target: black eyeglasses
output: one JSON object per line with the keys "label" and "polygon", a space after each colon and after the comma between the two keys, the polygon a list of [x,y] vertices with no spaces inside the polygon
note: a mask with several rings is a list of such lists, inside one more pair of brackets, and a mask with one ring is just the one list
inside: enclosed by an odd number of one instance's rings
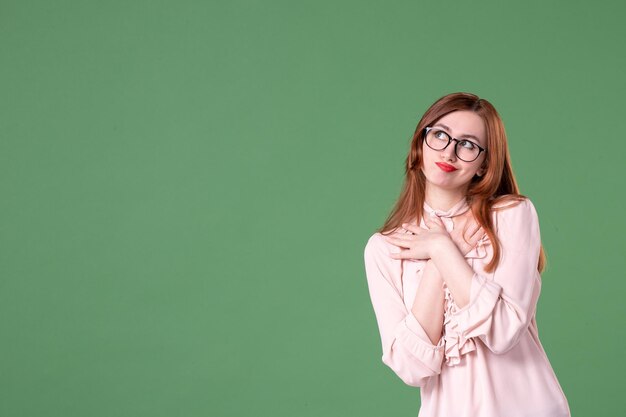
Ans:
{"label": "black eyeglasses", "polygon": [[456,141],[454,150],[457,157],[466,162],[471,162],[477,159],[481,152],[486,152],[486,149],[471,141],[466,139],[460,139],[452,138],[448,133],[443,130],[431,127],[425,127],[425,142],[432,150],[443,150],[449,145],[451,141]]}

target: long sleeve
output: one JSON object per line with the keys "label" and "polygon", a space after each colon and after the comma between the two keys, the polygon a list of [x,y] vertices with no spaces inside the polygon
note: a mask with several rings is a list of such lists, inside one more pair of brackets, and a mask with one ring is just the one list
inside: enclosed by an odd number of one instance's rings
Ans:
{"label": "long sleeve", "polygon": [[432,344],[425,331],[412,313],[406,309],[402,296],[402,261],[394,259],[389,256],[392,247],[379,232],[369,238],[364,251],[365,267],[369,291],[380,334],[382,346],[382,362],[388,366],[408,385],[417,387],[423,386],[429,377],[440,373],[443,356],[443,337],[438,345]]}
{"label": "long sleeve", "polygon": [[537,268],[541,242],[538,217],[534,205],[527,199],[514,206],[496,212],[497,236],[501,246],[501,257],[492,279],[475,272],[471,279],[470,300],[469,304],[451,314],[452,326],[462,339],[477,337],[493,352],[497,354],[505,353],[515,346],[523,332],[527,330],[534,315],[540,291],[541,281],[540,274]]}

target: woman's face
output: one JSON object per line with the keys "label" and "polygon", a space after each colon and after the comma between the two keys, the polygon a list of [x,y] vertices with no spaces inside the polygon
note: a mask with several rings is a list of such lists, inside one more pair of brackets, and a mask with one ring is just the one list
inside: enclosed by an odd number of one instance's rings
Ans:
{"label": "woman's face", "polygon": [[[476,174],[483,175],[484,171],[481,167],[485,158],[485,152],[481,152],[478,158],[470,163],[457,158],[454,150],[456,142],[452,141],[444,150],[432,150],[424,141],[422,150],[423,160],[422,171],[426,178],[426,192],[428,193],[434,190],[458,193],[464,196],[471,180]],[[487,149],[484,121],[476,113],[469,111],[455,111],[446,115],[431,126],[444,131],[451,137],[458,139],[467,139]],[[452,171],[450,167],[456,168]]]}

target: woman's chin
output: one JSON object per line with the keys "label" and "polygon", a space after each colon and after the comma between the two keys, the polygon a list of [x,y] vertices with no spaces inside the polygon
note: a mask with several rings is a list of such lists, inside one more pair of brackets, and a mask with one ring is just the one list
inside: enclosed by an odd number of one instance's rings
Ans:
{"label": "woman's chin", "polygon": [[436,180],[432,181],[427,181],[426,188],[431,190],[436,189],[448,192],[460,192],[464,187],[455,182],[443,180]]}

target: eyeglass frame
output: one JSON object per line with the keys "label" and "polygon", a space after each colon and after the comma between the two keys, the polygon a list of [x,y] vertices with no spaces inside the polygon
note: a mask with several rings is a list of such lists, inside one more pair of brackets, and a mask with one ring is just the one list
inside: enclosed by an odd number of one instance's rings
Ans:
{"label": "eyeglass frame", "polygon": [[[427,134],[431,130],[435,127],[425,127],[424,132],[424,143],[432,149],[437,151],[441,151],[445,149],[449,146],[452,141],[455,141],[454,152],[457,158],[465,162],[471,162],[475,161],[479,157],[482,152],[487,152],[487,149],[482,147],[476,143],[468,139],[460,139],[454,138],[449,134],[442,129],[441,129],[449,138],[448,143],[444,147],[440,149],[436,149],[429,145],[426,139]],[[471,143],[476,146],[480,150],[476,157],[472,161],[467,161],[460,157],[457,152],[457,148],[460,142],[461,141],[466,141]]]}

